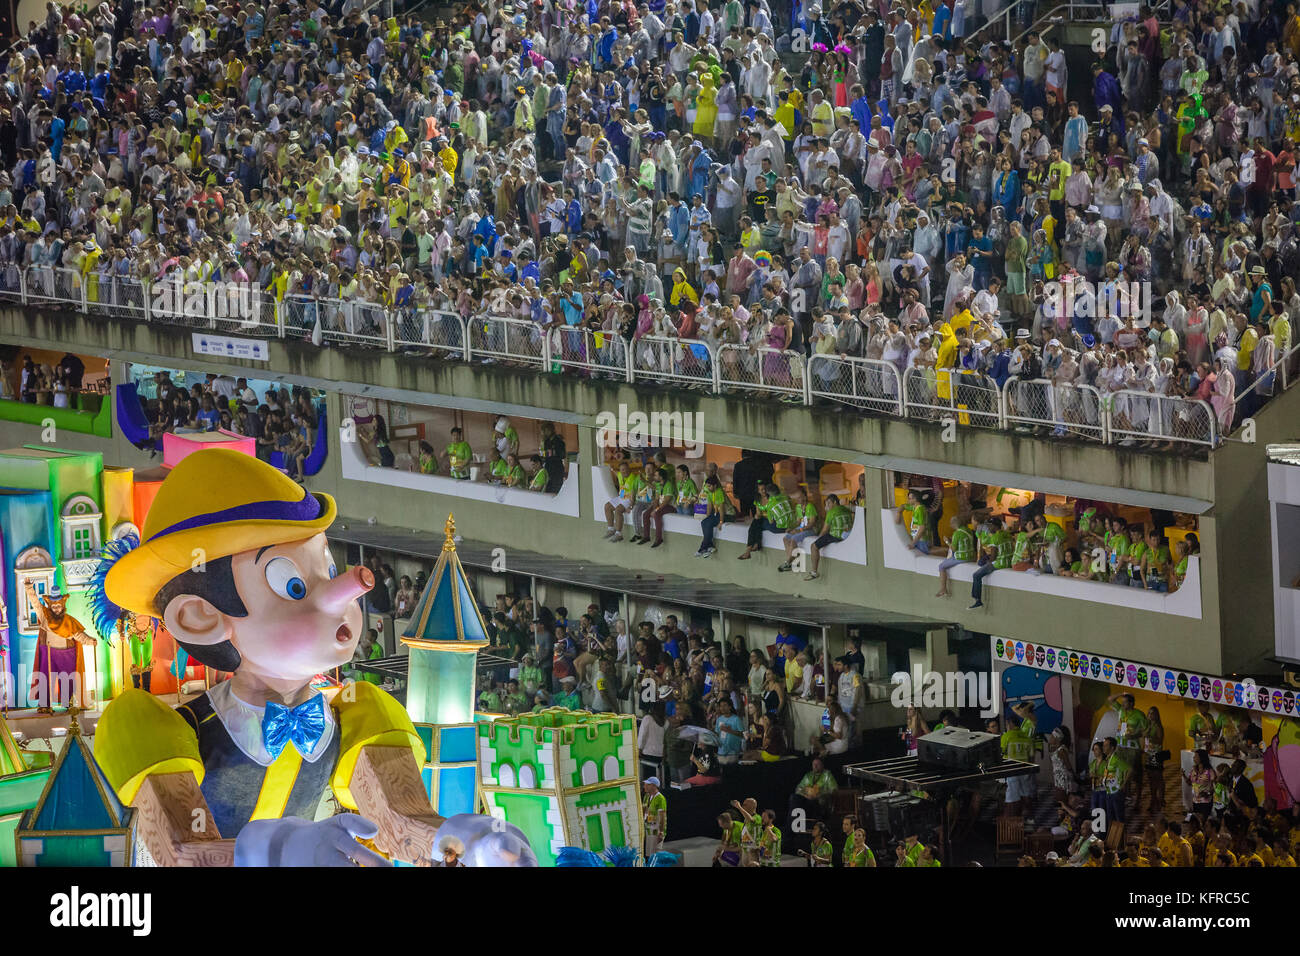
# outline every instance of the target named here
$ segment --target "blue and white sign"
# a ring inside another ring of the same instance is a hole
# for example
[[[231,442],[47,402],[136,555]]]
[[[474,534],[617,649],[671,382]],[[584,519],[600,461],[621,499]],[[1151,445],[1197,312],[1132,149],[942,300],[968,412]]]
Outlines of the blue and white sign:
[[[193,349],[196,354],[255,361],[269,361],[269,351],[267,342],[263,340],[223,336],[196,332],[192,333]]]

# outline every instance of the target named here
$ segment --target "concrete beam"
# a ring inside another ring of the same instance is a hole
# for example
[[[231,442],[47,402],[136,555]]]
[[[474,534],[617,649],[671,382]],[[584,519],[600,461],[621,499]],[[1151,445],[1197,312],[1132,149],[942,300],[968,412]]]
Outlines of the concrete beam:
[[[536,371],[361,349],[318,348],[303,340],[269,340],[269,363],[221,359],[194,354],[191,329],[119,319],[101,319],[67,311],[14,306],[0,309],[0,340],[150,364],[171,364],[199,371],[249,375],[393,401],[547,419],[594,427],[601,412],[617,413],[619,408],[701,414],[705,442],[819,459],[865,464],[875,468],[913,471],[1179,511],[1203,513],[1214,499],[1213,468],[1205,457],[1143,451],[1079,442],[1047,441],[1025,434],[959,426],[953,442],[944,442],[941,425],[917,421],[871,417],[843,408],[784,404],[769,398],[759,399],[550,374]]]

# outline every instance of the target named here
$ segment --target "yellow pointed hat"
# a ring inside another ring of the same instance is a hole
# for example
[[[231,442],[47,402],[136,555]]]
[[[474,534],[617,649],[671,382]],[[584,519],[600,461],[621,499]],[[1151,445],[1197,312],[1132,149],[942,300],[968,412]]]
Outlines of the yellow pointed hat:
[[[282,472],[256,458],[232,449],[213,448],[193,452],[176,465],[163,481],[144,524],[141,544],[115,560],[104,577],[105,596],[118,607],[160,618],[162,610],[153,604],[160,587],[201,562],[210,562],[251,549],[303,540],[327,529],[336,517],[336,504],[330,495],[309,493]]]

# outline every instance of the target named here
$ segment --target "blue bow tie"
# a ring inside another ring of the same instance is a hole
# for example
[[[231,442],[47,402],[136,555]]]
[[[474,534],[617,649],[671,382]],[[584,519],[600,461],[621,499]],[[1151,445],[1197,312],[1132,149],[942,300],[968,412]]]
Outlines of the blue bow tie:
[[[309,700],[291,709],[274,702],[267,702],[262,722],[262,730],[264,743],[272,759],[277,759],[291,741],[300,755],[307,756],[322,736],[325,728],[324,697],[318,693]]]

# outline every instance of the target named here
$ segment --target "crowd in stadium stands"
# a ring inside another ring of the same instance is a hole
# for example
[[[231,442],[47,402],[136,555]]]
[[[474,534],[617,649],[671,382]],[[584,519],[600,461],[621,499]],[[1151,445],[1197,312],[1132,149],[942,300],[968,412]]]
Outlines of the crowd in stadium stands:
[[[55,366],[35,363],[30,354],[23,354],[21,364],[14,368],[8,362],[0,361],[0,399],[65,408],[75,407],[84,382],[86,371],[84,362],[74,354],[66,353]],[[97,382],[87,387],[99,387]]]
[[[814,494],[807,483],[798,483],[789,494],[773,481],[775,456],[742,449],[741,460],[733,465],[729,481],[720,471],[717,462],[706,463],[702,474],[693,470],[689,461],[671,465],[665,452],[659,450],[648,461],[638,461],[629,450],[620,448],[610,463],[617,492],[605,505],[606,540],[663,547],[665,515],[699,516],[702,538],[694,556],[708,558],[717,552],[716,532],[722,524],[748,520],[746,546],[736,557],[746,561],[762,547],[763,532],[781,534],[787,559],[777,567],[781,573],[795,568],[796,548],[810,557],[805,580],[817,580],[822,550],[843,540],[852,530],[855,509],[865,498],[861,477],[856,494]],[[625,538],[624,529],[630,524],[630,536]]]
[[[949,572],[962,563],[978,564],[971,584],[972,610],[983,606],[982,595],[985,579],[1000,569],[1104,582],[1163,593],[1176,592],[1185,579],[1191,558],[1200,552],[1194,517],[1153,509],[1123,508],[1107,503],[1065,498],[1065,504],[1048,504],[1046,495],[1015,491],[1015,500],[1029,499],[1013,508],[999,504],[1004,488],[991,503],[987,486],[957,483],[956,513],[941,527],[945,502],[943,481],[926,475],[896,475],[896,493],[905,499],[895,510],[895,521],[906,528],[908,550],[945,559],[939,564],[939,597],[951,597]]]
[[[319,417],[317,391],[303,386],[268,389],[260,402],[246,379],[208,373],[202,382],[196,381],[186,390],[175,385],[168,370],[154,372],[150,398],[137,390],[140,403],[149,424],[149,439],[145,442],[154,455],[161,447],[162,435],[169,432],[204,432],[220,430],[255,439],[257,457],[269,461],[273,452],[282,453],[285,471],[298,482],[304,481],[303,462],[315,446]]]
[[[762,0],[500,5],[467,3],[450,22],[362,14],[357,0],[186,6],[125,1],[79,12],[54,5],[6,55],[0,112],[0,275],[12,290],[22,269],[49,286],[56,268],[71,270],[96,302],[128,278],[249,281],[273,296],[376,303],[380,317],[424,307],[475,315],[488,306],[541,328],[589,328],[637,344],[648,335],[759,347],[768,377],[794,376],[811,353],[873,358],[918,372],[944,400],[953,374],[1001,386],[1013,376],[1118,393],[1113,414],[1152,444],[1187,425],[1171,405],[1126,393],[1205,399],[1224,433],[1275,390],[1300,310],[1295,151],[1300,134],[1300,16],[1287,0],[1233,8],[1176,0],[1167,21],[1147,7],[1112,23],[1105,51],[1072,83],[1060,35],[1033,30],[1005,43],[999,1],[847,0],[831,5]],[[369,322],[372,312],[306,309],[302,323]],[[1093,309],[1051,285],[1075,278],[1088,281]]]
[[[519,432],[506,416],[499,416],[493,426],[492,442],[487,459],[477,458],[461,426],[453,426],[449,432],[449,440],[441,454],[427,440],[418,440],[416,453],[410,456],[409,469],[422,474],[445,476],[465,480],[480,478],[490,484],[553,494],[559,491],[567,476],[568,466],[567,444],[552,422],[541,422],[538,452],[528,456],[521,456]],[[358,429],[358,436],[369,461],[383,467],[399,467],[396,454],[392,450],[388,424],[384,416],[377,414]]]
[[[877,854],[886,853],[883,865],[936,866],[943,860],[934,826],[908,826],[896,831],[873,831],[870,819],[841,812],[835,796],[847,783],[823,762],[863,747],[862,713],[868,697],[862,641],[850,635],[845,653],[827,662],[824,649],[789,626],[778,625],[771,646],[749,649],[746,635],[733,633],[722,643],[709,627],[693,625],[670,613],[630,625],[616,611],[592,602],[575,618],[566,607],[540,605],[530,595],[502,593],[483,611],[492,644],[484,652],[506,662],[480,671],[477,702],[483,712],[519,715],[551,707],[635,715],[649,826],[656,825],[656,843],[675,838],[659,793],[720,785],[727,767],[813,759],[782,805],[763,809],[751,798],[720,806],[714,866],[780,865],[783,843],[811,866],[877,866]],[[1115,731],[1087,748],[1061,726],[1041,734],[1033,705],[1016,705],[1004,717],[972,722],[947,709],[928,719],[919,708],[907,708],[901,749],[915,756],[921,736],[951,725],[985,730],[1000,737],[1003,756],[1041,765],[1049,787],[1040,791],[1038,774],[992,781],[954,795],[949,806],[948,840],[965,841],[993,804],[1006,816],[1037,816],[1054,806],[1048,826],[1055,849],[1022,859],[1021,866],[1291,866],[1300,844],[1300,808],[1280,811],[1274,799],[1259,800],[1245,761],[1261,759],[1262,730],[1246,710],[1201,701],[1186,727],[1165,727],[1157,708],[1137,709],[1132,696],[1120,691],[1106,703],[1116,717]],[[398,575],[379,553],[366,558],[378,585],[366,598],[369,612],[401,619],[410,614],[427,581],[427,570]],[[794,700],[826,705],[819,732],[807,740],[795,739]],[[1176,740],[1185,733],[1195,751],[1190,771],[1167,772]],[[383,655],[377,632],[371,630],[354,655],[357,663]],[[1186,781],[1190,802],[1165,790],[1179,776]],[[358,667],[357,678],[379,680]],[[1108,830],[1127,823],[1114,840]]]

